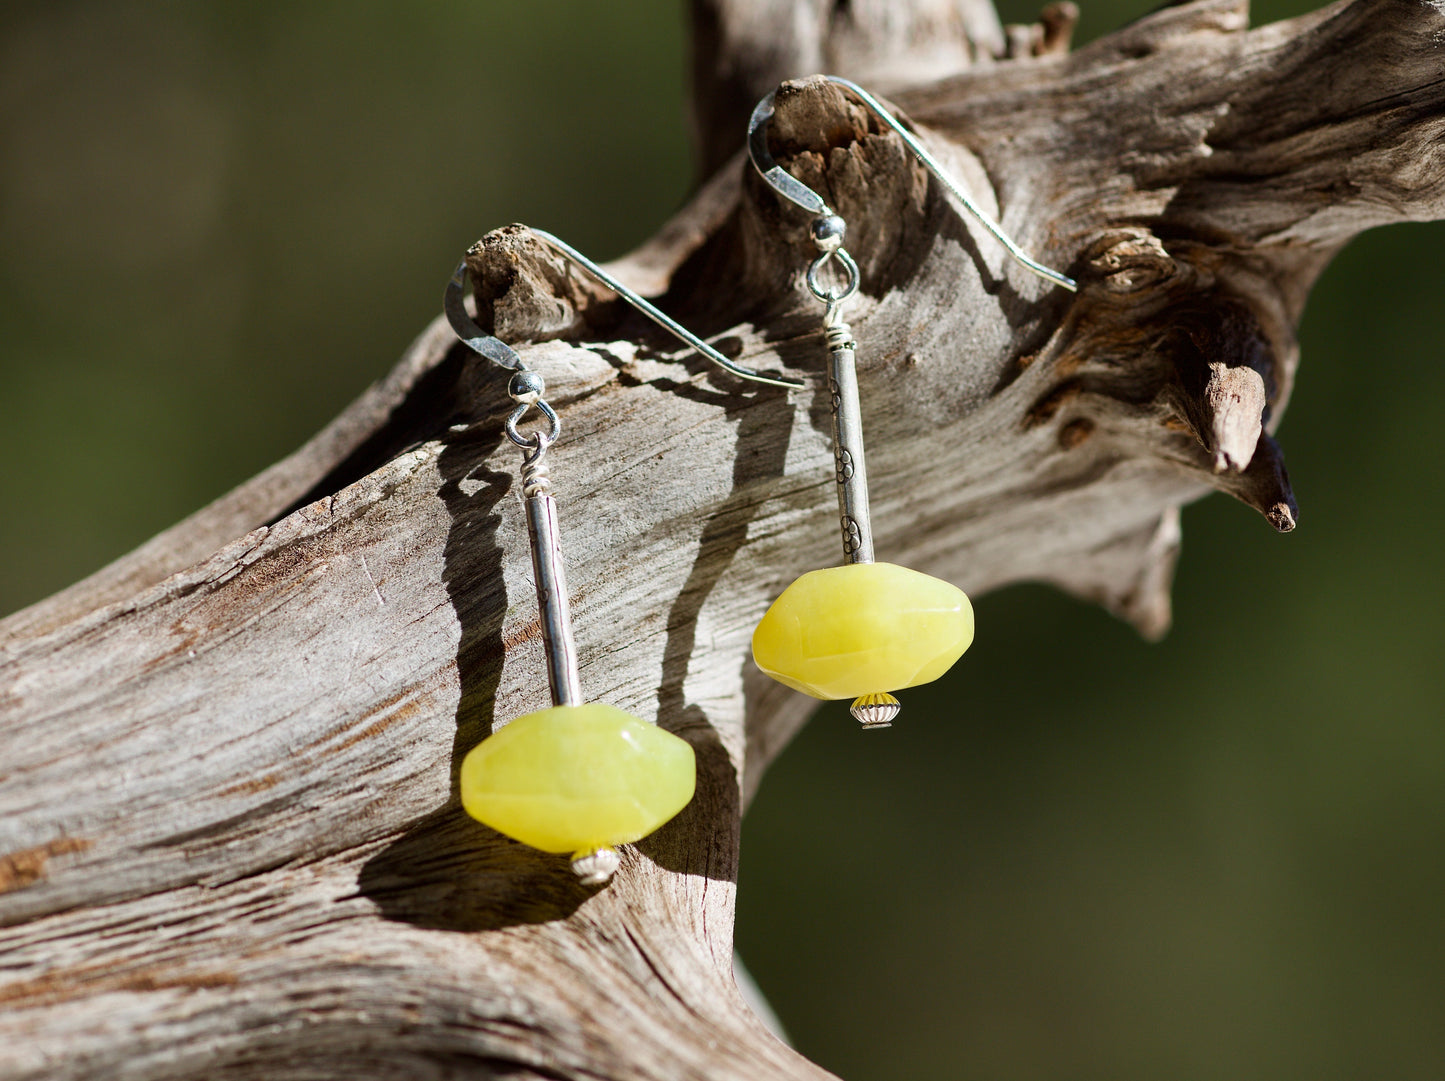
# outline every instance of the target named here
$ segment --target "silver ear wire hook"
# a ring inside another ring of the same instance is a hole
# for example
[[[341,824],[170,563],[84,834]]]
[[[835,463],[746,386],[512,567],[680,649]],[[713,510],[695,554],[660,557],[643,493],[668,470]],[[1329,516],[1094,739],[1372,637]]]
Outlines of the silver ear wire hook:
[[[712,346],[668,316],[577,250],[548,232],[529,226],[533,234],[584,269],[649,319],[671,333],[715,364],[742,378],[764,384],[798,390],[805,385],[801,382],[765,375],[731,361]]]
[[[1070,291],[1077,291],[1077,283],[1071,278],[1032,259],[986,214],[961,189],[918,139],[868,92],[853,82],[842,77],[823,75],[824,79],[849,90],[899,136],[918,159],[959,201],[966,210],[1022,265],[1035,274]],[[818,194],[782,169],[773,158],[767,146],[767,129],[774,112],[775,91],[765,96],[755,108],[750,119],[748,131],[749,156],[761,176],[778,194],[820,218],[837,215]],[[825,300],[816,290],[814,294]]]
[[[667,330],[715,364],[744,379],[790,389],[799,389],[805,384],[792,380],[768,376],[733,362],[712,346],[661,311],[574,248],[548,232],[528,227],[534,235],[585,270],[652,321]],[[460,339],[477,353],[510,370],[524,370],[520,357],[509,346],[482,330],[466,311],[464,304],[467,267],[464,259],[455,269],[444,296],[444,308],[450,323]]]

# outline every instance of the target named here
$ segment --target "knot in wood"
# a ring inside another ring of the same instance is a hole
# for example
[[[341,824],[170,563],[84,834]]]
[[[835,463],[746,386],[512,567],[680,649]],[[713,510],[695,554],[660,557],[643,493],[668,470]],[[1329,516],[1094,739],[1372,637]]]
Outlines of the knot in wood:
[[[1176,279],[1187,274],[1187,267],[1171,256],[1159,239],[1145,229],[1105,234],[1085,251],[1084,259],[1091,276],[1109,293],[1117,297],[1136,296],[1144,291],[1177,284]]]

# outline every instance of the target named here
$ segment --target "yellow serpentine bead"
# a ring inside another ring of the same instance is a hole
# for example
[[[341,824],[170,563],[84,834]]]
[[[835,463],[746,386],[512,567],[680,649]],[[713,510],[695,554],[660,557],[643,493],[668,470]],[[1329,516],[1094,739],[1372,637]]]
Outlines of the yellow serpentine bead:
[[[950,583],[898,565],[880,562],[819,569],[802,575],[778,597],[758,625],[752,639],[753,656],[760,670],[786,685],[821,700],[845,699],[914,686],[934,680],[946,672],[970,645],[974,635],[973,611],[966,595]]]
[[[542,851],[583,856],[614,845],[633,842],[655,831],[688,804],[694,794],[696,769],[693,749],[686,741],[608,704],[594,703],[578,706],[558,706],[521,716],[484,740],[464,757],[460,777],[461,801],[469,815],[507,836]]]

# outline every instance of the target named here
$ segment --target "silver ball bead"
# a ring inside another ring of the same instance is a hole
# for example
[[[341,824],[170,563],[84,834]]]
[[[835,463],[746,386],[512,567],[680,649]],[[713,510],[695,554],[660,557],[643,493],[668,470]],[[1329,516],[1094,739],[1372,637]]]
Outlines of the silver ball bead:
[[[846,223],[839,215],[829,214],[814,219],[811,226],[812,239],[821,252],[832,252],[841,247],[844,241],[846,230]]]
[[[513,374],[508,385],[508,394],[513,400],[523,404],[532,404],[540,400],[546,389],[543,377],[537,372],[524,369]]]

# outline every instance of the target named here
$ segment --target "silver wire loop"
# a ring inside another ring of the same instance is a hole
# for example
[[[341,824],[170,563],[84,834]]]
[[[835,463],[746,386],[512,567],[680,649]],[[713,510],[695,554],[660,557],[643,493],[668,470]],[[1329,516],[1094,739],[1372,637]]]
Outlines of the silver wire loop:
[[[524,497],[530,497],[549,494],[551,490],[551,485],[546,453],[554,441],[542,432],[535,432],[532,437],[532,445],[525,448],[523,453],[522,488]]]
[[[824,74],[824,79],[849,90],[899,137],[920,162],[1007,251],[1014,259],[1031,272],[1070,291],[1077,291],[1077,284],[1073,279],[1038,262],[1025,253],[994,221],[977,206],[914,135],[868,92],[848,79]],[[761,176],[778,194],[813,214],[819,216],[836,214],[819,195],[778,166],[767,146],[767,127],[774,113],[775,91],[765,96],[754,109],[749,123],[748,146],[750,159]]]
[[[854,295],[859,287],[860,279],[860,272],[856,262],[845,249],[839,247],[822,253],[810,263],[806,273],[806,284],[812,294],[831,309]],[[834,289],[827,289],[819,284],[818,276],[823,267],[835,259],[842,265],[846,276],[843,284]]]
[[[529,227],[536,236],[581,267],[653,322],[668,331],[715,364],[742,378],[769,385],[797,389],[804,386],[802,382],[766,375],[731,361],[712,346],[668,316],[577,250],[546,231]]]
[[[540,399],[531,403],[519,403],[508,416],[505,425],[506,434],[514,444],[526,450],[538,449],[539,454],[559,438],[561,430],[560,419],[551,406]],[[523,436],[516,427],[529,410],[535,408],[548,420],[548,428],[545,434],[539,430]]]

